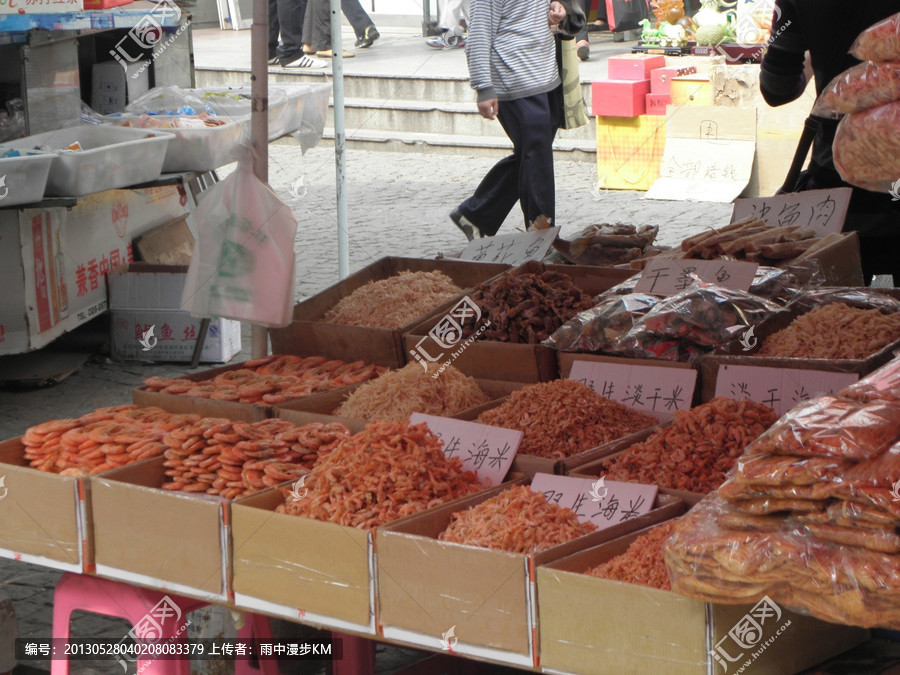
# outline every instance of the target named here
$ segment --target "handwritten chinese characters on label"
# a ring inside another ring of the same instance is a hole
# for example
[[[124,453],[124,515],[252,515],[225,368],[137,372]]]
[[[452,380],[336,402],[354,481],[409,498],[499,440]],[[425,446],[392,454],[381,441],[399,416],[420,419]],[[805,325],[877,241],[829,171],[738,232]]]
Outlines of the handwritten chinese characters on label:
[[[758,263],[718,260],[687,260],[656,258],[647,263],[635,288],[636,292],[669,296],[685,290],[699,279],[704,282],[713,283],[732,289],[745,291],[749,289],[758,268]]]
[[[803,226],[813,229],[817,237],[842,232],[852,192],[852,188],[834,188],[785,194],[769,197],[761,197],[735,200],[732,218],[732,222],[751,216],[755,216],[765,221],[768,225],[784,227],[795,226]]]
[[[464,470],[477,472],[479,482],[487,486],[496,485],[502,482],[512,463],[524,433],[520,431],[486,425],[472,422],[417,413],[413,413],[409,419],[412,424],[426,423],[431,431],[435,433],[442,441],[444,454],[448,457],[457,457],[462,461]]]
[[[531,487],[533,491],[543,493],[549,502],[573,511],[582,522],[591,522],[601,530],[645,514],[653,508],[658,490],[658,486],[595,479],[537,473],[532,480]]]
[[[542,230],[533,230],[528,232],[475,239],[461,252],[460,259],[478,262],[506,264],[517,266],[531,260],[542,260],[547,253],[558,233],[558,228],[553,228]]]
[[[717,375],[715,395],[728,397],[736,400],[749,399],[769,406],[780,416],[792,409],[795,405],[821,394],[833,394],[858,380],[858,374],[801,369],[793,369],[770,367],[734,365],[720,365]]]
[[[676,411],[690,409],[698,372],[691,368],[647,366],[577,360],[573,364],[569,378],[586,384],[600,395],[654,416],[663,421],[670,421]]]

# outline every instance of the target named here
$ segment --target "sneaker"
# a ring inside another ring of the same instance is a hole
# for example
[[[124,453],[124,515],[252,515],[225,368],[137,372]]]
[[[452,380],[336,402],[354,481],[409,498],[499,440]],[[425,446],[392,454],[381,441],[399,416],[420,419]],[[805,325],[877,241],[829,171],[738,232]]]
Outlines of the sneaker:
[[[275,65],[279,63],[279,58],[276,56],[270,56],[269,58],[268,56],[267,64],[270,65]]]
[[[478,227],[474,225],[471,221],[462,214],[458,208],[450,212],[450,218],[454,223],[467,237],[470,242],[477,238],[483,238],[484,236]]]
[[[432,48],[445,50],[465,47],[465,36],[457,34],[451,31],[446,31],[440,35],[432,36],[426,39],[426,44]]]
[[[576,51],[577,55],[581,61],[585,61],[589,60],[590,56],[590,43],[586,40],[582,40],[577,43],[576,47]]]
[[[327,62],[321,59],[314,58],[304,55],[293,61],[288,63],[282,64],[282,68],[299,69],[312,69],[323,68],[327,66]]]
[[[357,39],[354,46],[359,49],[368,48],[380,37],[380,34],[375,26],[373,25],[366,28],[363,35]]]
[[[322,50],[315,52],[315,56],[319,59],[325,59],[332,58],[333,54],[332,50]],[[343,58],[350,58],[355,56],[354,52],[346,50],[342,50],[342,54]]]

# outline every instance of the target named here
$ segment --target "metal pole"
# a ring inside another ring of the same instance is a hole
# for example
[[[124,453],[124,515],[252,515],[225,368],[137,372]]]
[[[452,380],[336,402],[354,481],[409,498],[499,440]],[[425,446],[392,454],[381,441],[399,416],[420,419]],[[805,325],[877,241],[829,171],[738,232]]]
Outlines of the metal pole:
[[[268,67],[267,63],[268,49],[268,0],[253,0],[253,20],[251,28],[251,93],[252,101],[251,124],[251,142],[254,152],[254,174],[263,182],[268,183]],[[268,333],[265,327],[253,325],[251,329],[251,354],[254,359],[266,356],[268,352]]]
[[[330,0],[333,80],[334,140],[336,175],[336,208],[338,231],[338,252],[339,278],[344,279],[349,273],[349,263],[345,163],[345,134],[342,43],[341,36],[341,17],[340,0]]]

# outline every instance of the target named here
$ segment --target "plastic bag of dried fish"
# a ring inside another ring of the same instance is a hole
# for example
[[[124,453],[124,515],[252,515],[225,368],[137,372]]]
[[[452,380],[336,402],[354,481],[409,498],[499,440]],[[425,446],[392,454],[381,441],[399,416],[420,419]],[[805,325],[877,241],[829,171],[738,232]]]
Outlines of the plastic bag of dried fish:
[[[632,329],[636,321],[652,309],[661,300],[658,296],[642,293],[631,293],[626,295],[614,295],[604,298],[594,307],[579,313],[551,335],[543,344],[561,351],[586,352],[596,352],[609,349],[616,345],[620,337]]]

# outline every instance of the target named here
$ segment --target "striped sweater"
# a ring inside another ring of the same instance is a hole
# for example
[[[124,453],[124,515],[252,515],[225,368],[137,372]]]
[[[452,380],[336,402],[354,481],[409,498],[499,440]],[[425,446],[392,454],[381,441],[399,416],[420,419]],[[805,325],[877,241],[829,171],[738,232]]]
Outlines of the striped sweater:
[[[471,85],[477,92],[478,101],[491,99],[512,100],[551,91],[561,83],[557,64],[555,39],[548,25],[549,0],[471,0],[471,13],[466,44],[466,51]]]

